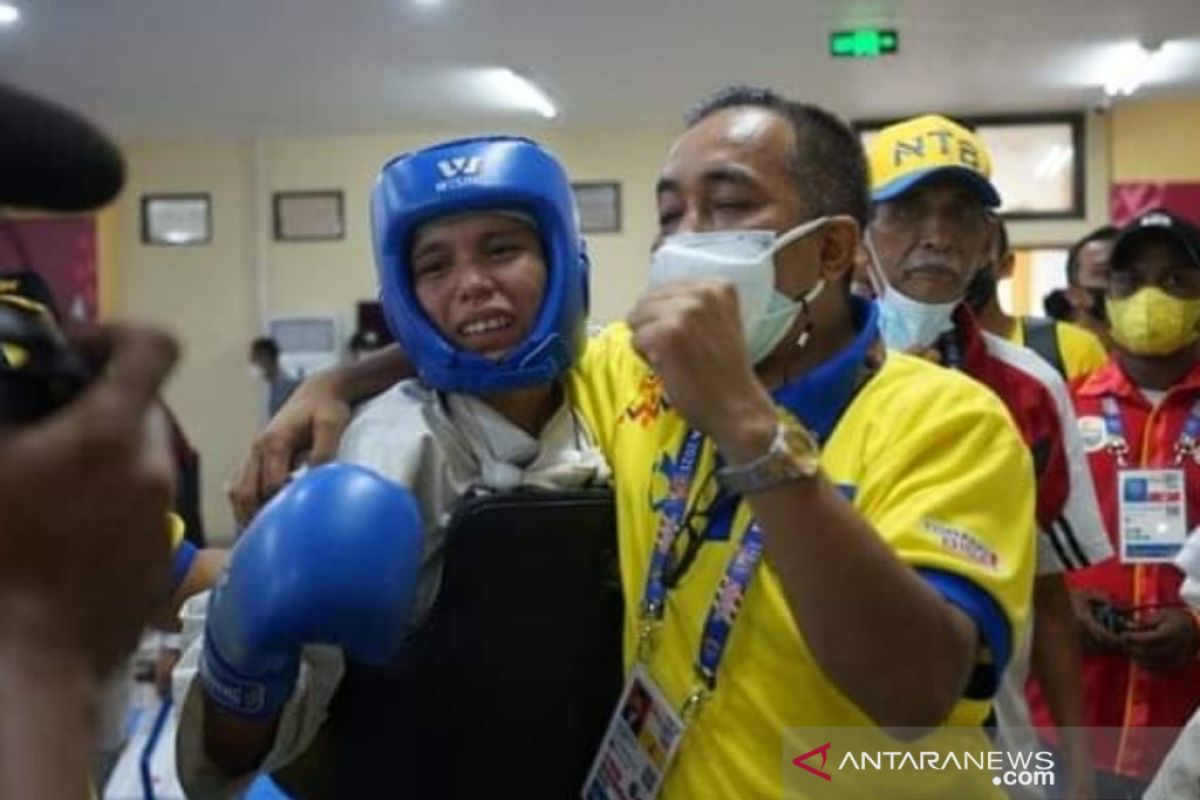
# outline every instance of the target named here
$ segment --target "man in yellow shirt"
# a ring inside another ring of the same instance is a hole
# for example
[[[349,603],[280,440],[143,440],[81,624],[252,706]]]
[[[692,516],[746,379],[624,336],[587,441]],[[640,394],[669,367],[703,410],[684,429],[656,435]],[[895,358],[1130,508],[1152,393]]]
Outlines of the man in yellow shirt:
[[[985,389],[957,374],[879,348],[873,306],[851,298],[847,288],[867,207],[865,163],[852,133],[829,113],[759,90],[733,88],[701,105],[672,147],[658,182],[659,237],[651,268],[651,288],[629,315],[629,329],[609,329],[586,353],[576,397],[614,465],[626,606],[626,654],[690,722],[662,795],[671,798],[768,798],[780,795],[779,755],[787,727],[979,725],[1028,604],[1033,566],[1032,467],[1004,406]],[[765,278],[766,300],[755,301]]]
[[[1008,314],[1001,308],[997,293],[997,282],[1012,277],[1015,258],[1009,244],[1007,227],[1003,219],[996,217],[993,222],[995,231],[991,262],[980,267],[967,291],[966,299],[975,311],[984,329],[1017,345],[1030,348],[1059,372],[1068,383],[1072,383],[1096,370],[1107,361],[1107,353],[1098,336],[1081,327],[1067,322],[1027,316],[1018,318]]]
[[[784,792],[781,762],[788,727],[980,725],[1029,606],[1034,562],[1032,463],[1006,410],[989,391],[961,375],[879,347],[874,307],[849,295],[849,274],[868,211],[866,165],[855,134],[830,113],[759,90],[734,88],[705,103],[670,150],[657,190],[660,230],[647,291],[627,319],[592,341],[573,375],[571,394],[615,470],[628,665],[687,725],[672,766],[655,762],[666,777],[659,796],[673,800],[780,798]],[[337,420],[339,405],[302,387],[290,419],[261,441],[259,452],[288,452],[313,420]],[[366,388],[359,371],[319,385],[347,394]],[[256,492],[265,464],[248,468],[239,497]],[[592,782],[587,797],[613,797]]]

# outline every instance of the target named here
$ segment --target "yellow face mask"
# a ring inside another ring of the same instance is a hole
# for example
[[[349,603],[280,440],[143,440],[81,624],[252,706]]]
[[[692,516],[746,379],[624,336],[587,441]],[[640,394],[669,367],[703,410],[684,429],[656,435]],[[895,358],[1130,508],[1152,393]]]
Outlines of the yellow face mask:
[[[1188,300],[1177,298],[1154,286],[1141,288],[1127,298],[1117,299],[1109,298],[1106,303],[1113,338],[1122,348],[1135,355],[1158,356],[1176,352],[1196,342],[1200,337],[1200,299]]]

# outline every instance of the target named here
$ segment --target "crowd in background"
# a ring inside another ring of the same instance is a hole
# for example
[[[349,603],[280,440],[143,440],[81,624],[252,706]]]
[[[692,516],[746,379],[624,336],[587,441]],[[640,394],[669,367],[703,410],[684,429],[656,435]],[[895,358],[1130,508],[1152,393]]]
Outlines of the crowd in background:
[[[627,758],[650,794],[671,798],[779,797],[778,752],[787,728],[825,726],[988,730],[1008,750],[1051,750],[1059,757],[1055,788],[1013,787],[1011,797],[1200,798],[1200,617],[1200,550],[1191,534],[1200,516],[1200,228],[1165,208],[1092,232],[1069,249],[1066,287],[1045,297],[1046,319],[1006,314],[997,294],[1014,261],[986,146],[970,129],[945,116],[919,116],[883,129],[867,148],[835,114],[758,88],[732,87],[696,107],[666,157],[655,193],[659,222],[648,287],[623,322],[586,336],[588,267],[565,168],[538,143],[512,136],[459,140],[400,155],[381,169],[372,220],[381,303],[398,346],[355,335],[347,362],[302,383],[284,372],[275,340],[255,339],[248,359],[267,386],[268,419],[230,493],[245,529],[232,552],[207,547],[197,507],[200,458],[158,397],[176,351],[167,335],[134,326],[65,332],[47,288],[31,273],[0,276],[5,393],[64,385],[77,355],[86,377],[0,433],[0,464],[9,522],[0,538],[0,797],[85,797],[96,697],[146,624],[170,631],[181,602],[212,589],[199,638],[164,646],[199,650],[199,672],[179,699],[179,771],[190,797],[231,797],[267,773],[296,796],[359,796],[395,780],[467,797],[487,775],[460,768],[489,707],[448,701],[421,719],[422,699],[455,691],[448,675],[503,675],[519,648],[467,647],[494,636],[579,657],[547,678],[596,730],[569,729],[557,708],[518,708],[502,721],[559,737],[562,748],[532,798],[583,785],[588,798],[625,797]],[[574,499],[596,531],[549,529],[529,547],[494,551],[459,518],[472,503],[520,498],[532,533],[546,493]],[[494,608],[542,608],[543,553],[562,569],[560,613],[518,625]],[[473,606],[460,578],[481,562],[507,577]],[[444,180],[446,159],[479,159],[480,177],[460,184]],[[530,755],[517,735],[496,756]],[[314,468],[291,478],[300,450]],[[596,581],[601,554],[616,565]]]

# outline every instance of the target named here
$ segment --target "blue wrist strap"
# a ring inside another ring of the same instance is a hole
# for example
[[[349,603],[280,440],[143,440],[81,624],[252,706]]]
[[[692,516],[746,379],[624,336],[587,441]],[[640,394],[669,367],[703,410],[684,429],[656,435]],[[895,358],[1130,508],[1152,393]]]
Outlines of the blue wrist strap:
[[[291,696],[299,670],[299,658],[281,669],[267,671],[259,675],[247,675],[233,666],[221,655],[210,633],[206,630],[203,652],[200,665],[200,675],[205,692],[211,701],[228,712],[250,719],[264,720],[275,716]]]

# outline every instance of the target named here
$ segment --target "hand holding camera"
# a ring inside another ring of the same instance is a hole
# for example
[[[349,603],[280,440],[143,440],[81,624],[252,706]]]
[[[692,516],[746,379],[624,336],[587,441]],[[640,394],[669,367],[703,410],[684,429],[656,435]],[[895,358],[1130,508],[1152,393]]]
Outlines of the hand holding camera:
[[[1141,666],[1152,669],[1170,668],[1187,663],[1200,654],[1200,625],[1190,611],[1178,604],[1158,604],[1131,606],[1114,602],[1111,598],[1093,590],[1076,590],[1071,593],[1085,648],[1094,651],[1123,651]]]

